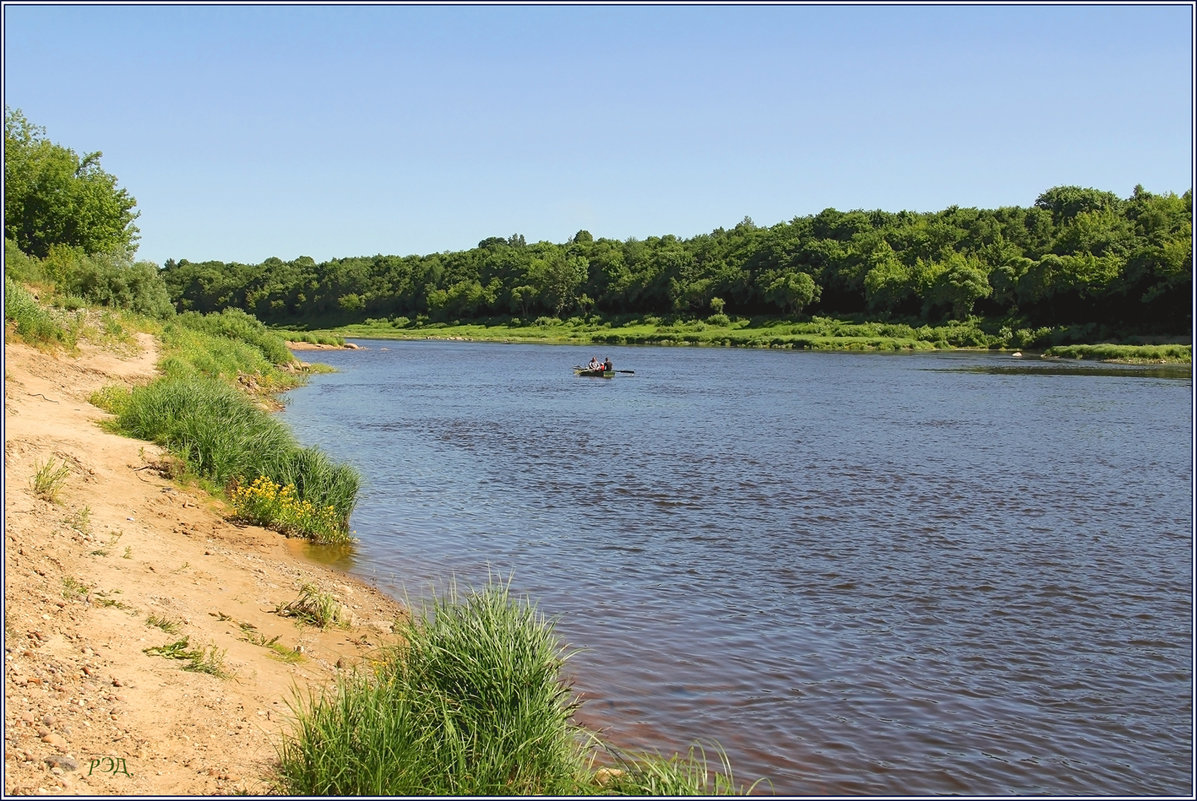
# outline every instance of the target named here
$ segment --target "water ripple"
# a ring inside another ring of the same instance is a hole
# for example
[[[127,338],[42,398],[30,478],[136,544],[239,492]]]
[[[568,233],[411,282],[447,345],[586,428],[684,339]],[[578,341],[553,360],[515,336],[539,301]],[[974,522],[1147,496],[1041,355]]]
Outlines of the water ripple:
[[[285,415],[299,434],[359,466],[368,480],[352,524],[362,539],[352,568],[401,594],[434,592],[449,576],[478,581],[496,570],[558,619],[558,633],[580,651],[569,664],[586,702],[580,717],[626,747],[685,751],[694,741],[715,739],[726,748],[739,778],[769,777],[779,794],[1168,795],[1190,792],[1192,755],[1191,380],[1130,371],[1009,373],[986,354],[885,356],[632,348],[610,350],[637,375],[599,382],[577,380],[566,367],[590,355],[587,349],[511,346],[503,354],[523,364],[519,381],[487,369],[494,347],[428,341],[328,355],[340,370],[294,392]]]

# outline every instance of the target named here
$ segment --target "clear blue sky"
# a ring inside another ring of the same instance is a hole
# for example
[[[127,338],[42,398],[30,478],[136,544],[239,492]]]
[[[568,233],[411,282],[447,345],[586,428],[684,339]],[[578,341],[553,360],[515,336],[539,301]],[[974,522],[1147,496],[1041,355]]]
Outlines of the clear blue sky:
[[[404,5],[64,5],[4,4],[4,104],[20,110],[53,141],[80,152],[103,151],[101,166],[139,201],[140,258],[238,261],[457,251],[496,235],[564,243],[579,230],[618,240],[672,234],[685,238],[751,219],[764,227],[831,208],[936,211],[951,206],[1030,206],[1048,187],[1078,184],[1129,196],[1137,183],[1155,193],[1184,192],[1193,184],[1193,5]]]

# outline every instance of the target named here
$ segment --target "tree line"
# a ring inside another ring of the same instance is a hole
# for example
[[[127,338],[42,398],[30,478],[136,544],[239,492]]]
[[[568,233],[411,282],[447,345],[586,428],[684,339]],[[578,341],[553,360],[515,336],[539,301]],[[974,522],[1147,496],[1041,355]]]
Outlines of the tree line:
[[[101,152],[80,155],[51,141],[18,110],[5,109],[5,212],[6,270],[53,280],[61,291],[112,305],[138,306],[159,316],[174,310],[206,313],[237,307],[268,323],[297,327],[401,319],[448,321],[600,315],[753,316],[849,315],[930,323],[973,317],[1018,319],[1032,326],[1098,322],[1139,333],[1188,333],[1192,324],[1192,192],[1154,194],[1137,185],[1125,200],[1107,190],[1060,185],[1043,192],[1031,206],[989,210],[954,206],[938,212],[824,211],[763,228],[747,217],[734,227],[688,238],[667,235],[623,240],[596,238],[583,229],[565,243],[527,242],[522,235],[488,237],[469,250],[421,255],[376,255],[328,260],[270,258],[258,264],[169,260],[162,266],[134,259],[138,234],[136,200],[99,166]]]
[[[918,319],[929,322],[980,316],[1017,316],[1032,324],[1091,322],[1115,323],[1141,330],[1181,332],[1191,326],[1192,274],[1192,194],[1152,194],[1137,185],[1129,198],[1090,188],[1063,186],[1046,190],[1030,208],[1010,207],[993,210],[953,207],[934,213],[827,210],[766,228],[746,219],[733,227],[685,239],[670,235],[619,241],[580,231],[566,243],[526,242],[522,235],[486,238],[470,250],[425,255],[349,257],[318,263],[309,257],[264,260],[261,264],[167,261],[162,276],[180,309],[208,312],[234,305],[272,324],[299,325],[319,320],[345,323],[401,317],[450,321],[502,317],[529,318],[579,314],[704,316],[727,313],[741,315],[862,314],[880,319]]]

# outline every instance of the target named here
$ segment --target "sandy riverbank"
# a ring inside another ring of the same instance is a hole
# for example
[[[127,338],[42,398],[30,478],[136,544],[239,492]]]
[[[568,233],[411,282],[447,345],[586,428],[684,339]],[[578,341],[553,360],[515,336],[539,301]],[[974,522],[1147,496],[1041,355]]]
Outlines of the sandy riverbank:
[[[21,344],[5,343],[4,592],[5,794],[162,795],[217,795],[264,792],[280,734],[286,730],[294,688],[321,688],[392,641],[391,625],[403,608],[372,587],[303,559],[300,544],[273,532],[230,522],[221,506],[202,493],[180,488],[152,468],[161,451],[151,444],[106,433],[96,424],[107,415],[87,401],[91,392],[110,383],[149,381],[157,355],[155,340],[145,335],[136,351],[120,356],[85,345],[80,357],[50,356]],[[274,613],[309,582],[344,602],[354,615],[352,628],[321,630]],[[143,652],[185,637],[194,646],[215,647],[232,678],[182,670],[185,662]],[[57,504],[35,496],[31,478],[50,459],[70,466]],[[289,665],[258,643],[273,638],[289,648],[302,648],[302,661]],[[146,622],[151,615],[179,624],[173,635]]]

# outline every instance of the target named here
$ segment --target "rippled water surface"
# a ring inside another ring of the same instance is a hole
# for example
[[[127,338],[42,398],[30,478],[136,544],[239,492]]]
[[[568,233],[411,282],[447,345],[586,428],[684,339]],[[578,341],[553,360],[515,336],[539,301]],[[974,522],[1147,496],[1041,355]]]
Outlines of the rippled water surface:
[[[291,393],[284,417],[301,439],[357,466],[366,479],[352,523],[361,543],[344,568],[414,602],[444,588],[451,576],[469,587],[498,574],[554,617],[562,640],[581,650],[570,661],[585,720],[620,746],[672,752],[715,740],[726,750],[738,779],[769,778],[774,792],[787,795],[1189,795],[1192,790],[1192,385],[1188,374],[1024,362],[993,354],[869,355],[682,348],[600,348],[361,340],[362,350],[299,354],[338,368]],[[597,354],[635,372],[610,379],[575,377],[570,368]]]

